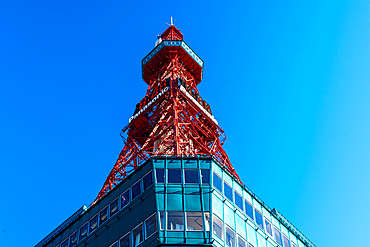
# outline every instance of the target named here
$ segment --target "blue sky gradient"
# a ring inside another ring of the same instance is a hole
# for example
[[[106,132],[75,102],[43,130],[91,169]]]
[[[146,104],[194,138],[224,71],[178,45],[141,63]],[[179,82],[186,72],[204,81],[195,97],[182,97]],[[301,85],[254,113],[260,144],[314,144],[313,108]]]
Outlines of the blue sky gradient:
[[[319,247],[330,246],[369,246],[370,196],[370,44],[370,2],[357,0],[317,1],[214,1],[210,2],[184,1],[29,1],[0,1],[0,195],[0,246],[33,246],[84,204],[89,204],[95,199],[123,146],[119,133],[132,115],[136,104],[145,94],[147,87],[141,77],[141,59],[152,50],[157,36],[166,29],[171,15],[177,20],[176,25],[182,32],[187,43],[204,61],[204,78],[199,87],[200,94],[211,106],[212,112],[229,139],[224,147],[242,181],[271,207],[278,210]]]

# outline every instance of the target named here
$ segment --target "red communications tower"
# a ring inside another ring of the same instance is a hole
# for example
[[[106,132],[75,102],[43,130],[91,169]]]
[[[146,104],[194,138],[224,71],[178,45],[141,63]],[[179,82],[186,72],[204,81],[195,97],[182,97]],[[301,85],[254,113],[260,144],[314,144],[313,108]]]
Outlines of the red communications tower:
[[[148,85],[148,89],[144,98],[137,104],[134,114],[129,120],[129,124],[122,130],[121,135],[124,141],[124,146],[112,170],[109,174],[95,201],[100,199],[122,181],[145,161],[154,156],[201,156],[212,157],[238,180],[240,180],[222,146],[226,138],[224,132],[219,126],[212,114],[209,104],[201,98],[196,86],[201,82],[203,74],[203,62],[183,40],[183,34],[172,24],[160,37],[156,43],[156,47],[142,60],[142,75],[144,80]]]

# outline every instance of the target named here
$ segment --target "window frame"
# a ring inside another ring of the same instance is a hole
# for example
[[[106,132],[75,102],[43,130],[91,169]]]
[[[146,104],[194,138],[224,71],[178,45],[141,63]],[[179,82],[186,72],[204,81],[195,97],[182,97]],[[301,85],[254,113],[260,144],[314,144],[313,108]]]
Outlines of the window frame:
[[[67,246],[72,247],[73,247],[77,245],[79,241],[78,240],[78,230],[80,229],[75,230],[70,236],[69,239],[69,245]],[[72,246],[71,244],[72,238],[71,238],[73,234],[76,234],[76,241],[75,245]]]
[[[243,212],[244,212],[244,201],[243,203],[244,199],[243,196],[239,194],[235,189],[234,192],[234,202],[237,207]],[[238,206],[236,202],[236,198],[235,194],[238,194],[236,195],[240,196],[242,203],[242,208],[239,207],[239,204]]]
[[[117,245],[115,246],[119,247],[119,245],[118,240],[116,241],[108,247],[113,247],[116,243]]]
[[[223,179],[214,171],[213,170],[212,185],[213,187],[222,194],[223,192]],[[221,190],[216,186],[215,185],[215,181],[214,177],[215,178],[214,176],[216,176],[220,179],[221,183],[221,188],[220,186]]]
[[[254,221],[255,219],[254,213],[254,209],[253,205],[249,203],[246,199],[244,199],[245,203],[247,203],[251,206],[252,210],[252,215],[253,215],[252,219],[251,217],[247,212],[247,207],[245,204],[245,214]]]
[[[141,223],[137,225],[137,226],[133,228],[131,232],[132,232],[132,236],[133,238],[132,242],[132,246],[135,247],[139,245],[145,241],[143,229],[143,222],[141,222]],[[136,246],[135,243],[135,237],[134,232],[140,225],[141,227],[141,234],[142,238],[141,242],[139,242]]]
[[[237,235],[237,240],[236,247],[240,247],[239,244],[239,239],[241,239],[244,243],[244,247],[247,247],[247,241],[238,234]]]
[[[234,191],[232,186],[230,186],[226,181],[222,181],[224,182],[223,185],[224,189],[223,187],[224,192],[224,196],[232,202],[234,203],[234,195],[233,191]],[[231,189],[231,200],[226,194],[226,192],[225,185],[229,188]]]
[[[194,232],[199,231],[197,232],[201,231],[204,231],[204,225],[203,212],[201,211],[187,211],[185,212],[186,226],[186,231]],[[194,230],[190,230],[188,229],[189,225],[188,224],[188,213],[199,213],[201,218],[202,225],[202,229],[200,230],[195,230],[195,227]]]
[[[229,225],[225,224],[225,245],[231,247],[235,247],[236,245],[236,233]],[[227,230],[229,230],[234,234],[233,237],[233,245],[231,244],[230,246],[227,242],[227,237],[229,234],[228,235]]]
[[[130,196],[131,192],[130,194],[130,188],[126,189],[120,196],[120,203],[119,201],[120,206],[120,210],[121,210],[127,206],[131,201],[130,198],[131,200],[131,194]],[[128,190],[128,200],[127,204],[126,204],[122,206],[122,198],[123,194],[127,192]]]
[[[158,232],[157,220],[156,213],[157,212],[155,212],[144,220],[145,228],[145,238],[144,238],[145,240],[152,236],[153,235],[157,232]],[[147,235],[147,220],[152,217],[154,216],[155,220],[155,221],[154,225],[156,229],[153,233],[148,236]]]
[[[264,226],[264,218],[261,212],[255,208],[254,207],[254,212],[255,220],[256,224],[263,229],[265,229]],[[262,227],[257,221],[257,216],[256,218],[257,212],[261,217],[262,223]]]
[[[144,192],[152,186],[154,185],[153,176],[153,170],[151,170],[145,174],[142,179],[143,181],[143,192]],[[152,180],[150,185],[146,188],[145,189],[144,178],[145,178],[150,174],[148,173],[152,173],[151,177],[151,181]]]
[[[168,168],[167,171],[167,184],[183,184],[184,181],[182,171],[184,169],[178,168]],[[175,171],[173,170],[180,171],[179,173],[180,175],[180,182],[169,182],[170,180],[170,174],[169,176],[170,171]]]
[[[108,212],[109,210],[108,209],[108,205],[106,206],[102,209],[99,211],[99,218],[98,216],[99,221],[98,224],[99,222],[98,227],[99,227],[103,224],[108,221],[109,217],[108,216],[109,212]],[[102,223],[101,220],[101,214],[103,210],[106,210],[107,211],[106,214],[106,218]]]
[[[88,236],[89,232],[88,234],[89,228],[89,224],[88,224],[89,222],[88,221],[79,228],[78,241],[79,242],[81,241]],[[87,225],[86,234],[83,238],[79,238],[81,237],[81,228],[85,226],[86,225]]]
[[[166,214],[166,231],[175,231],[179,232],[181,231],[185,231],[185,226],[184,215],[184,211],[167,211]],[[169,227],[168,223],[169,225],[168,214],[171,213],[176,213],[174,212],[179,213],[181,213],[182,217],[182,225],[183,229],[178,229],[180,230],[175,229],[171,229],[167,228]]]
[[[130,235],[130,231],[128,232],[121,237],[119,239],[119,247],[121,247],[121,240],[127,236],[128,236],[128,247],[130,247],[130,238],[131,240]]]
[[[118,213],[120,209],[120,207],[119,203],[120,205],[119,198],[118,196],[117,198],[110,202],[109,205],[109,218],[113,216],[117,213]],[[111,208],[113,201],[114,203],[117,199],[117,206],[116,213],[115,211],[112,215],[112,206]]]
[[[199,169],[184,169],[184,184],[201,184],[200,178],[200,174]],[[197,177],[196,175],[197,181],[195,182],[189,182],[185,181],[187,180],[186,170],[187,171],[197,172],[196,173]]]
[[[214,214],[211,215],[213,215],[212,220],[212,234],[216,235],[216,236],[222,240],[224,240],[224,223],[219,217]],[[214,224],[218,225],[215,222],[214,218],[215,220],[215,218],[219,220],[221,223],[221,237],[217,235],[217,234],[214,230]]]
[[[96,230],[99,226],[99,217],[97,212],[96,214],[89,219],[88,236],[89,235]],[[97,217],[97,223],[95,229],[94,229],[91,231],[90,232],[91,226],[91,220],[94,218]]]
[[[131,201],[135,200],[137,198],[142,194],[142,190],[141,179],[140,179],[136,182],[130,187],[131,191]],[[136,185],[139,184],[140,189],[140,193],[134,197],[133,189],[135,185]]]
[[[273,226],[271,222],[265,217],[264,216],[265,224],[265,230],[268,235],[272,238],[274,238],[273,233]],[[271,235],[267,230],[267,227],[266,220],[270,226],[271,231]]]

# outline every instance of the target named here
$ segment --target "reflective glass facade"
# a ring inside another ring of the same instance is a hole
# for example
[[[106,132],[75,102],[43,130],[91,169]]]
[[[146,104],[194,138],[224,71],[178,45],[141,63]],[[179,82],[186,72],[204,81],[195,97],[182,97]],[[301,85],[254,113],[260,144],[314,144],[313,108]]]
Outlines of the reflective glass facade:
[[[142,164],[140,168],[98,202],[91,206],[72,221],[61,225],[44,241],[36,246],[60,247],[85,246],[124,246],[128,247],[165,245],[169,246],[184,245],[192,246],[197,245],[212,246],[249,247],[270,247],[274,246],[283,247],[314,247],[312,243],[279,213],[275,209],[271,209],[265,204],[250,190],[231,177],[229,173],[221,167],[211,158],[182,158],[162,157],[152,159]]]

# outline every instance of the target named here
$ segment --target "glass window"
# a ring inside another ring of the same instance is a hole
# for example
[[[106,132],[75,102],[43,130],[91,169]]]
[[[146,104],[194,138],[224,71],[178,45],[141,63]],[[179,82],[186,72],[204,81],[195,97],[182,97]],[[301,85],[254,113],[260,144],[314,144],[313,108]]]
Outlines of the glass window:
[[[109,246],[112,247],[118,247],[118,241],[117,241],[111,245]]]
[[[199,170],[195,170],[185,169],[185,183],[198,184],[199,184]]]
[[[290,242],[288,238],[284,235],[283,236],[283,241],[284,245],[282,246],[286,247],[290,247]]]
[[[165,169],[156,169],[156,179],[157,183],[164,183],[165,181]]]
[[[263,229],[264,229],[263,224],[263,218],[260,212],[255,209],[255,213],[256,223]]]
[[[70,242],[69,247],[73,247],[76,246],[78,241],[77,242],[78,238],[78,231],[75,231],[75,232],[71,234],[70,238]]]
[[[118,212],[118,198],[117,198],[112,202],[110,204],[110,217],[114,215],[114,214]]]
[[[206,231],[210,231],[210,214],[209,212],[205,212],[204,214],[205,218],[205,227]]]
[[[69,239],[68,238],[66,239],[62,242],[60,246],[63,247],[68,247],[68,245],[69,241],[68,243]]]
[[[165,212],[161,211],[159,213],[159,220],[160,226],[160,230],[164,230],[164,225],[165,227],[164,221],[165,215],[164,217],[164,213]]]
[[[187,228],[188,231],[198,231],[196,230],[202,231],[203,229],[203,225],[202,212],[186,212],[186,216]]]
[[[215,173],[213,173],[213,186],[221,192],[223,191],[222,188],[222,179]]]
[[[243,200],[242,196],[240,196],[235,190],[234,192],[235,199],[235,203],[243,212]]]
[[[98,215],[96,215],[90,219],[89,230],[89,234],[95,230],[97,228],[98,224]]]
[[[105,207],[105,208],[101,210],[99,214],[100,214],[99,226],[100,225],[102,225],[108,218],[108,207]]]
[[[140,183],[141,181],[140,180],[134,184],[131,189],[132,191],[131,190],[132,200],[133,200],[138,197],[141,193],[141,183]]]
[[[143,187],[144,191],[148,189],[152,184],[153,186],[152,171],[151,171],[143,177]]]
[[[235,247],[235,232],[229,228],[227,225],[226,228],[226,245],[231,247]]]
[[[224,184],[224,192],[225,196],[230,200],[233,201],[233,190],[225,181]]]
[[[238,238],[238,247],[246,247],[246,243],[239,235]]]
[[[220,238],[223,239],[223,223],[217,216],[213,215],[213,234],[214,234]]]
[[[83,240],[87,235],[88,229],[88,223],[85,223],[81,228],[80,226],[79,235],[79,241]]]
[[[125,207],[129,202],[129,189],[127,189],[123,194],[122,192],[121,199],[121,209]]]
[[[183,231],[184,229],[183,212],[167,212],[167,230]]]
[[[210,170],[208,169],[203,169],[202,168],[201,173],[202,184],[210,184]]]
[[[265,224],[267,233],[271,236],[272,236],[272,227],[270,222],[266,219],[265,220]]]
[[[127,234],[120,238],[119,242],[120,242],[119,246],[122,247],[129,247],[129,239],[130,235],[128,232]]]
[[[143,240],[143,236],[142,225],[141,223],[140,225],[136,227],[133,231],[133,235],[134,247],[138,246]]]
[[[182,180],[181,169],[168,169],[168,183],[170,183],[174,184],[174,183],[178,184],[182,183]]]
[[[146,238],[147,238],[156,232],[157,230],[156,218],[156,214],[154,214],[148,218],[145,222],[145,226]]]
[[[252,205],[251,205],[246,201],[245,200],[245,205],[246,213],[250,218],[254,220],[253,208]]]
[[[275,241],[281,245],[282,245],[282,242],[281,235],[280,231],[275,228],[277,227],[273,227],[274,231],[274,237]]]

